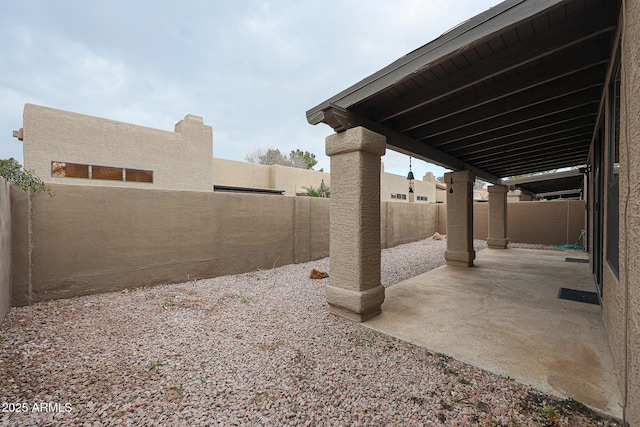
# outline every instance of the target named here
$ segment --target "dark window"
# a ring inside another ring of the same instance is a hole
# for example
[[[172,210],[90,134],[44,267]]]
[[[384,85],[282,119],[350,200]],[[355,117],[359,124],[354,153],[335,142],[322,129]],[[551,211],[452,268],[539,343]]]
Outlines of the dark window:
[[[125,172],[126,177],[126,181],[139,182],[144,182],[153,183],[153,172],[146,170],[130,169],[126,169]]]
[[[92,166],[92,179],[114,180],[123,181],[123,170],[122,168],[103,166]]]
[[[619,167],[620,114],[620,90],[621,86],[620,81],[621,76],[620,67],[620,61],[618,56],[609,86],[608,100],[609,108],[609,137],[607,143],[608,148],[607,175],[607,192],[606,229],[607,233],[606,240],[606,258],[609,265],[617,278],[619,279],[619,177],[615,170]]]
[[[71,163],[61,162],[55,162],[55,161],[51,163],[51,176],[54,177],[84,178],[89,178],[89,165]]]

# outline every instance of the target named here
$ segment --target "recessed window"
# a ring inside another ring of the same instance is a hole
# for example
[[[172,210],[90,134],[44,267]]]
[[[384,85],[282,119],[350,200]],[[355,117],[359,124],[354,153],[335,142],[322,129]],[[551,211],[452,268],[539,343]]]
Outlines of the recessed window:
[[[57,162],[53,161],[51,167],[51,175],[54,177],[84,178],[89,178],[89,165],[71,163],[61,162]]]
[[[119,181],[138,182],[153,183],[153,171],[136,169],[125,169],[120,167],[100,166],[54,161],[51,164],[51,177],[77,178],[94,179]]]
[[[126,169],[125,176],[126,174],[126,181],[137,182],[144,182],[153,183],[153,172],[146,170],[130,169]]]
[[[92,166],[92,179],[114,180],[123,181],[123,168],[112,167],[104,166]]]

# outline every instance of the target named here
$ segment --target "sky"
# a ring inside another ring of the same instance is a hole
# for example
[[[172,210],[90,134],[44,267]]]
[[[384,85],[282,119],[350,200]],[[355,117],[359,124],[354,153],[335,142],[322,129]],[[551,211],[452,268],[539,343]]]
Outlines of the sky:
[[[24,104],[31,103],[170,131],[187,113],[202,116],[205,124],[213,127],[213,152],[215,157],[243,161],[246,155],[258,149],[276,148],[286,153],[296,149],[315,153],[318,163],[315,168],[329,171],[329,158],[324,154],[325,138],[333,132],[326,124],[310,125],[306,120],[306,111],[468,19],[497,4],[500,0],[326,0],[322,1],[186,0],[0,0],[0,158],[14,157],[22,162],[22,142],[12,136],[12,131],[21,129]],[[409,164],[408,156],[388,150],[384,157],[385,171],[406,175]],[[418,180],[429,170],[439,177],[446,171],[442,168],[414,159],[411,164]]]

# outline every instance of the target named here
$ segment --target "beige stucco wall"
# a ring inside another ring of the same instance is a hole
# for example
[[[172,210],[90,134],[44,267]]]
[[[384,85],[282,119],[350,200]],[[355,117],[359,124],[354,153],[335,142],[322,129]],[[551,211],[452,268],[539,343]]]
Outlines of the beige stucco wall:
[[[636,1],[627,1],[623,3],[622,40],[622,84],[621,93],[619,203],[619,262],[620,278],[618,282],[605,260],[603,287],[603,307],[605,324],[619,374],[622,389],[626,394],[626,419],[629,425],[640,425],[640,256],[640,190],[640,46],[637,42],[640,38],[640,3]]]
[[[322,258],[329,254],[329,213],[331,199],[248,194],[131,189],[112,187],[80,186],[52,184],[56,197],[38,196],[30,199],[19,189],[11,187],[12,300],[14,305],[26,305],[36,301],[180,281],[194,278],[218,276]],[[446,222],[446,206],[424,203],[380,202],[380,225],[381,247],[385,248],[425,238],[440,230],[443,235]],[[557,211],[564,205],[581,202],[564,201],[543,203],[521,203],[523,210],[543,204],[555,207],[547,216],[534,220],[527,214],[526,225],[535,220],[548,227],[558,218]],[[486,222],[486,204],[476,204],[476,221]],[[482,233],[482,226],[476,225],[476,231]],[[566,222],[562,221],[560,227],[566,229]]]
[[[268,165],[263,165],[217,158],[213,158],[213,168],[214,184],[217,185],[273,189],[272,168]]]
[[[0,324],[10,308],[11,302],[11,212],[10,189],[9,184],[0,176]]]
[[[26,199],[16,201],[14,210],[20,214],[13,235],[18,237],[13,246],[16,255],[13,262],[15,304],[20,305],[43,300],[222,275],[249,271],[325,257],[328,253],[329,200],[246,194],[130,189],[111,187],[77,186],[51,184],[56,194],[54,198],[38,197],[32,199],[30,210]],[[299,198],[302,206],[313,204],[313,210],[296,209]],[[29,228],[31,232],[31,246],[29,242]],[[303,218],[311,212],[311,218]]]
[[[381,248],[387,248],[423,239],[433,235],[438,229],[438,206],[434,204],[424,203],[399,203],[394,201],[392,202],[381,202]]]
[[[271,165],[272,171],[273,183],[272,188],[281,190],[285,190],[285,195],[289,195],[294,196],[298,193],[306,193],[305,187],[319,188],[323,179],[327,187],[331,186],[330,173],[316,171],[305,169],[289,167],[278,165]]]
[[[508,204],[507,217],[507,235],[510,242],[549,244],[555,245],[575,243],[585,226],[584,216],[585,208],[585,201],[573,200],[556,200],[552,201],[517,202]],[[579,243],[583,246],[583,240]]]
[[[559,201],[536,202],[523,202],[507,203],[507,236],[510,242],[556,245],[575,243],[578,237],[585,226],[584,207],[584,201],[570,200],[557,200]],[[488,235],[488,203],[474,203],[474,239],[486,239]],[[439,230],[440,234],[446,234],[446,205],[439,205]]]
[[[393,201],[404,202],[409,202],[409,181],[404,176],[388,173],[384,171],[384,165],[381,161],[381,201],[392,201],[391,194],[394,193],[407,195],[407,200],[397,200],[393,199]],[[427,197],[426,203],[432,203],[436,202],[435,178],[432,173],[426,173],[421,180],[416,176],[414,180],[414,188],[415,202],[418,203],[418,196],[423,196]]]
[[[305,187],[319,188],[323,179],[326,186],[330,188],[330,174],[312,170],[275,165],[266,165],[215,158],[213,162],[214,176],[214,184],[219,185],[284,190],[286,196],[294,196],[298,193],[306,193]]]
[[[49,183],[92,185],[204,191],[213,191],[213,146],[212,127],[202,124],[202,118],[190,115],[176,124],[175,132],[167,131],[30,104],[25,104],[23,119],[23,138],[24,166],[35,171],[40,178]],[[51,161],[140,169],[153,171],[153,183],[144,183],[51,177]]]

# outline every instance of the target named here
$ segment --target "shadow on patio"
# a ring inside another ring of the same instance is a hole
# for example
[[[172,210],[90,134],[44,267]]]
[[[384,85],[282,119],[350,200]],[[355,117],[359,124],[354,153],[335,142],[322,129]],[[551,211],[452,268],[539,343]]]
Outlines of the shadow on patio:
[[[596,291],[589,264],[565,261],[566,257],[587,259],[583,252],[516,249],[498,250],[487,249],[478,252],[474,268],[445,266],[413,278],[387,289],[382,314],[363,323],[368,327],[433,351],[442,353],[492,372],[511,377],[542,391],[564,398],[572,398],[608,415],[622,419],[622,400],[603,323],[601,306],[557,299],[560,287],[589,291]]]

